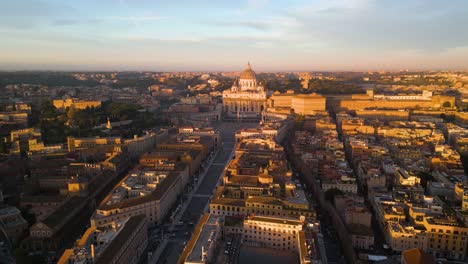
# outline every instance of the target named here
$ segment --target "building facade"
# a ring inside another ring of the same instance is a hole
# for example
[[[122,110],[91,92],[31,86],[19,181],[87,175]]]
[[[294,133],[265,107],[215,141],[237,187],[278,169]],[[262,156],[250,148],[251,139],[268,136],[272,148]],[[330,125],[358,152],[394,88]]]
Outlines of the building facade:
[[[60,109],[65,109],[68,107],[72,107],[72,105],[75,109],[79,109],[82,110],[88,108],[96,108],[101,107],[101,101],[91,101],[81,100],[74,98],[68,98],[63,100],[59,99],[57,100],[53,100],[53,104],[55,108]]]
[[[245,118],[260,118],[263,111],[265,110],[267,101],[267,95],[264,87],[258,84],[256,74],[251,68],[250,63],[249,63],[244,71],[240,74],[240,78],[236,79],[231,89],[224,91],[222,95],[223,101],[223,113],[229,118],[236,118],[240,119]]]
[[[298,219],[293,219],[258,216],[251,216],[244,220],[243,231],[243,241],[248,244],[286,251],[296,251],[298,246],[297,239],[300,231],[302,231],[305,218],[301,217]]]
[[[144,254],[148,243],[147,230],[147,218],[143,215],[138,215],[112,222],[98,228],[94,226],[89,227],[85,232],[82,237],[77,240],[74,247],[66,250],[58,262],[59,264],[102,263],[129,263],[138,263],[140,259]]]

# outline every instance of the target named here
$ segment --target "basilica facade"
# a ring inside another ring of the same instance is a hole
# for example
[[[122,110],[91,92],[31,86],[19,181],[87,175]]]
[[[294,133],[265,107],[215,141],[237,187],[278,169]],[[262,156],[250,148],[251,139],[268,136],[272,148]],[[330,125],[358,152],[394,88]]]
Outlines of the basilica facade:
[[[224,114],[227,118],[246,119],[253,119],[260,118],[267,105],[267,94],[263,86],[258,84],[255,72],[254,72],[251,67],[249,62],[246,68],[240,75],[239,79],[235,80],[232,86],[229,90],[225,90],[222,95],[223,101],[223,110]]]

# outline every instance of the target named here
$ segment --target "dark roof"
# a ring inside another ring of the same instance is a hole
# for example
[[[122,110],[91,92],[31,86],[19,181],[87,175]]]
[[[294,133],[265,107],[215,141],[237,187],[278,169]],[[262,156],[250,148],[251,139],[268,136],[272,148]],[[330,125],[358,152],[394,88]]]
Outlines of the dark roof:
[[[58,224],[63,224],[69,214],[76,213],[79,208],[84,205],[85,201],[88,198],[75,196],[76,197],[72,197],[57,209],[42,222],[51,228],[55,228]]]
[[[372,228],[366,226],[361,224],[349,224],[348,227],[349,232],[356,235],[369,236],[373,236],[374,234]]]
[[[146,220],[144,215],[139,215],[130,217],[123,228],[104,250],[95,263],[96,264],[103,264],[112,263],[112,261],[121,248],[127,241],[132,234],[137,231],[138,227]],[[146,233],[146,230],[142,231]]]
[[[31,170],[38,169],[51,168],[61,168],[61,167],[69,165],[72,161],[72,160],[62,158],[60,159],[41,159],[33,160],[31,163]]]
[[[44,202],[55,203],[62,203],[66,197],[59,195],[26,195],[22,197],[21,202],[22,203],[40,203]]]
[[[402,252],[402,255],[408,264],[430,264],[435,263],[433,256],[425,253],[420,250],[421,249],[415,248],[413,249],[407,250]]]

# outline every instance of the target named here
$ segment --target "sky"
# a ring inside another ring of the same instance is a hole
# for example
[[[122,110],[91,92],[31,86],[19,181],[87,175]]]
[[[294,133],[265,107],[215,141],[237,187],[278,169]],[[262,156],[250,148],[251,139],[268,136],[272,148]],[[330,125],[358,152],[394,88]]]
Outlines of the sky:
[[[241,70],[249,60],[254,69],[260,71],[334,71],[338,70],[355,71],[380,70],[468,70],[468,1],[462,0],[230,0],[1,0],[0,5],[0,70],[141,70],[164,71],[222,71]]]

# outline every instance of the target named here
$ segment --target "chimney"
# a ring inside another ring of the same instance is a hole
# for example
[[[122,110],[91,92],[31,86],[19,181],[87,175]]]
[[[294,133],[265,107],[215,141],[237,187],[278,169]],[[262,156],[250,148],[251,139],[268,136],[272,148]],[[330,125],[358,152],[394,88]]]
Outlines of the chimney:
[[[91,257],[94,262],[95,257],[95,253],[94,244],[91,244]]]
[[[206,253],[204,247],[205,246],[202,246],[201,251],[201,258],[202,262],[205,262],[206,260]]]

